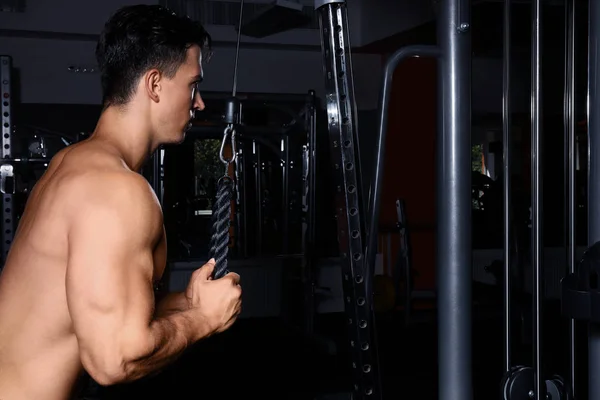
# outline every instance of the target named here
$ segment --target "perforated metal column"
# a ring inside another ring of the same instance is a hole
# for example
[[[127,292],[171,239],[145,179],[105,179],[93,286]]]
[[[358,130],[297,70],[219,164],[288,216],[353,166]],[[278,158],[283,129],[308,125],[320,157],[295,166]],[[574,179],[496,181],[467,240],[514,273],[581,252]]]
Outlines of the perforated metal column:
[[[335,198],[339,245],[343,279],[345,303],[353,361],[354,381],[354,399],[381,398],[377,354],[374,338],[374,322],[372,302],[372,275],[365,256],[366,212],[362,203],[356,113],[351,65],[350,45],[348,37],[347,11],[345,1],[316,1],[320,21],[326,92],[326,101],[333,174],[335,185]]]
[[[12,164],[3,160],[0,166],[0,190],[2,194],[2,251],[1,258],[2,262],[0,269],[4,264],[13,240],[15,227],[13,200],[14,196],[14,169]],[[11,107],[12,100],[11,83],[11,77],[12,59],[8,56],[0,56],[0,84],[2,100],[1,108],[2,116],[2,159],[10,159],[12,156],[12,145],[11,140],[12,136]]]

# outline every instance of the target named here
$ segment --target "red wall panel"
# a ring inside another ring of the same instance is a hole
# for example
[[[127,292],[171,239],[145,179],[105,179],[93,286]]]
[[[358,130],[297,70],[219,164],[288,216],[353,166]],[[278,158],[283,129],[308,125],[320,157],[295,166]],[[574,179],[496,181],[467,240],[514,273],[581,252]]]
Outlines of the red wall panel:
[[[409,226],[413,253],[413,267],[417,270],[416,289],[426,290],[435,288],[435,205],[436,187],[435,183],[437,106],[437,60],[421,58],[411,58],[398,66],[393,79],[387,130],[385,167],[384,171],[380,227],[393,227],[397,220],[395,205],[396,198],[404,199]]]

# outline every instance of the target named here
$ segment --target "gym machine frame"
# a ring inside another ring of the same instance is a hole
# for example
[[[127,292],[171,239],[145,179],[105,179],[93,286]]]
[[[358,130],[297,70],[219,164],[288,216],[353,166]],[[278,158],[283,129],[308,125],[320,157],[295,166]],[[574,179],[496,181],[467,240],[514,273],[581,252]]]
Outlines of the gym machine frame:
[[[2,194],[3,221],[2,238],[2,266],[0,266],[1,271],[9,252],[14,236],[14,232],[16,224],[14,206],[13,206],[15,190],[14,177],[14,165],[10,160],[12,157],[12,133],[13,129],[12,122],[12,103],[11,80],[12,58],[9,56],[0,56],[0,84],[2,99],[1,111],[2,113],[2,161],[0,165],[0,191]]]
[[[565,155],[565,168],[568,173],[568,210],[566,218],[569,228],[567,262],[568,274],[562,281],[562,313],[570,318],[570,373],[574,390],[575,344],[574,340],[575,320],[582,321],[588,324],[588,399],[600,398],[600,381],[594,377],[600,369],[600,290],[598,286],[600,233],[600,180],[600,81],[597,73],[600,66],[600,44],[598,40],[600,33],[600,3],[596,1],[589,1],[588,34],[587,130],[588,134],[588,248],[575,269],[575,143],[575,70],[574,66],[575,56],[575,7],[574,0],[570,0],[568,39],[569,43],[567,73],[569,79],[565,81],[565,141],[568,146],[568,150]]]
[[[336,179],[336,210],[345,302],[353,358],[354,380],[354,398],[382,398],[373,310],[373,278],[377,239],[387,118],[393,73],[399,63],[410,57],[438,57],[441,81],[439,105],[441,116],[438,128],[438,159],[445,161],[437,166],[439,195],[437,200],[438,226],[437,255],[439,330],[439,400],[470,400],[472,396],[471,381],[471,262],[470,111],[471,107],[470,72],[471,39],[470,28],[470,0],[441,0],[438,22],[439,46],[410,46],[401,49],[391,56],[386,65],[380,101],[380,121],[377,142],[376,166],[372,180],[366,220],[364,216],[357,127],[346,4],[346,0],[315,0],[315,6],[320,18],[329,133],[333,167]]]

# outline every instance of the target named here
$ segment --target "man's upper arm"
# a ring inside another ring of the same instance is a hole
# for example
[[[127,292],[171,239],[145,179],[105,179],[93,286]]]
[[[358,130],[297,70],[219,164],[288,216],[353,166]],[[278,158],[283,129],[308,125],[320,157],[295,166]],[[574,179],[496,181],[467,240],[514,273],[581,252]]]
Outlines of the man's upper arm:
[[[158,207],[147,184],[137,177],[125,174],[108,177],[103,176],[81,185],[76,197],[81,197],[80,206],[73,214],[69,231],[69,255],[66,279],[67,300],[75,332],[78,339],[83,362],[86,369],[104,372],[119,367],[127,347],[138,340],[150,323],[154,308],[152,285],[153,269],[153,250],[158,232],[162,226]]]

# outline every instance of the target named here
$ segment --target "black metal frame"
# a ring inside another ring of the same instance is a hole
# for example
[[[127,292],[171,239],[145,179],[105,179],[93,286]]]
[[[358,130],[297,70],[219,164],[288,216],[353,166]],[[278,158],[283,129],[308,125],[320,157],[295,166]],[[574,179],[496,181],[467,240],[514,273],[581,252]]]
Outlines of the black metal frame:
[[[468,400],[472,398],[471,349],[471,169],[470,115],[471,105],[470,75],[471,45],[469,0],[441,0],[438,21],[438,46],[412,46],[401,49],[392,56],[386,65],[380,107],[381,111],[376,162],[368,206],[368,211],[363,208],[360,181],[360,156],[358,150],[357,126],[348,35],[346,0],[315,0],[315,7],[320,17],[330,143],[336,186],[336,210],[346,310],[348,316],[355,377],[355,398],[369,397],[382,398],[374,324],[372,286],[378,230],[379,209],[383,169],[385,135],[393,72],[400,61],[413,56],[439,57],[440,86],[439,107],[442,111],[438,129],[438,160],[444,160],[437,165],[439,194],[437,201],[438,227],[437,254],[439,334],[439,399],[444,400]]]
[[[335,203],[345,302],[353,361],[354,383],[354,391],[357,398],[369,397],[374,398],[382,398],[377,349],[375,342],[375,320],[373,310],[372,284],[373,273],[365,255],[366,229],[365,211],[363,205],[357,125],[348,26],[347,11],[344,1],[317,1],[316,7],[320,19],[326,93],[326,104],[331,152],[335,186]]]
[[[2,162],[0,166],[0,191],[2,194],[2,253],[1,257],[3,266],[6,261],[14,236],[16,228],[14,200],[15,190],[14,165],[10,160],[12,157],[12,135],[13,131],[12,118],[12,105],[13,95],[11,89],[12,58],[9,56],[0,56],[0,96],[2,103],[0,108],[2,115]]]

